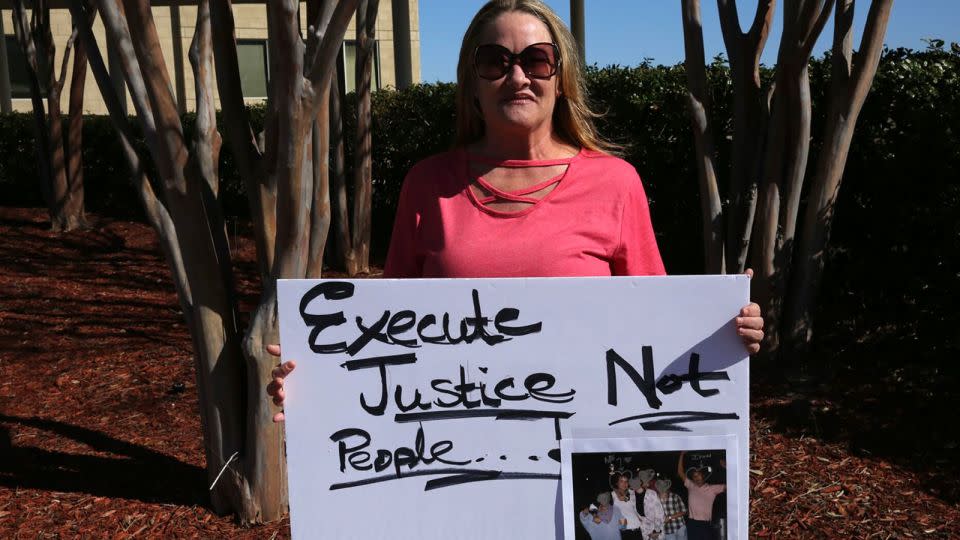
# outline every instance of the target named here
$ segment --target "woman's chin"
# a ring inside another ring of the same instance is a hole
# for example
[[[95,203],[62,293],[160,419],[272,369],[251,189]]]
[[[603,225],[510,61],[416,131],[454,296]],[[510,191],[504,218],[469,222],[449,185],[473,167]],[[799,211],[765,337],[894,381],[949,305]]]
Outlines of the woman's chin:
[[[498,124],[503,126],[504,130],[513,131],[533,131],[543,124],[543,119],[532,113],[534,111],[525,110],[523,106],[517,107],[505,107],[502,109]]]

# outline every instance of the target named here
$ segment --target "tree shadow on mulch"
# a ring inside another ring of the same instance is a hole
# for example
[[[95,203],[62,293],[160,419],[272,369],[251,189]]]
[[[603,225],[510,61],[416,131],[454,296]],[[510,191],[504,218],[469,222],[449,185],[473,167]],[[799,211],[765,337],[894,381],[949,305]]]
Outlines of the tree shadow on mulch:
[[[822,441],[844,444],[854,455],[884,459],[916,473],[920,480],[920,489],[950,504],[960,503],[960,461],[956,460],[960,438],[956,430],[956,412],[960,410],[960,393],[956,391],[960,378],[960,369],[944,364],[942,359],[949,351],[940,351],[938,361],[918,358],[917,344],[907,346],[886,340],[879,343],[846,351],[825,361],[823,350],[819,355],[820,361],[811,362],[805,374],[789,382],[772,384],[755,383],[752,400],[754,413],[769,421],[774,430],[795,437],[813,437]]]
[[[16,488],[30,488],[61,492],[79,492],[101,497],[118,497],[154,503],[207,506],[208,498],[202,487],[206,481],[205,472],[199,467],[188,464],[140,445],[112,438],[102,433],[73,425],[41,418],[25,418],[0,414],[0,423],[45,430],[87,445],[97,453],[109,455],[76,454],[24,446],[13,446],[10,436],[10,427],[0,425],[0,486]]]

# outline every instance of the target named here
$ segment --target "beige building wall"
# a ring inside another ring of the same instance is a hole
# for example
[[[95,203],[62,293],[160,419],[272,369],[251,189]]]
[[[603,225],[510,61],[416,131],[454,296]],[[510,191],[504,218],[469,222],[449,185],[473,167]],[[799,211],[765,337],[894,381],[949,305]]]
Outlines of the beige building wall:
[[[195,110],[194,79],[188,56],[191,42],[193,38],[197,10],[195,6],[179,6],[181,54],[178,63],[174,53],[174,29],[172,25],[171,6],[157,6],[152,9],[171,86],[176,97],[176,68],[182,69],[185,90],[183,98],[187,111]],[[393,27],[391,1],[399,0],[380,0],[376,25],[376,38],[379,43],[380,87],[394,87],[396,81],[394,63]],[[234,8],[236,35],[237,39],[254,39],[261,40],[267,38],[266,9],[264,4],[235,4]],[[56,76],[59,77],[65,46],[72,31],[70,14],[66,9],[51,10],[51,22],[56,48],[55,64]],[[413,81],[420,82],[420,43],[418,13],[418,0],[407,0],[410,5],[411,48]],[[84,111],[93,114],[103,114],[107,112],[92,72],[88,68],[85,90]],[[105,33],[102,21],[98,17],[94,24],[94,32],[106,62],[107,57]],[[61,102],[64,113],[67,107],[73,58],[71,54]],[[29,112],[32,108],[30,99],[12,99],[13,111]],[[2,9],[3,27],[7,34],[13,34],[12,10]],[[345,40],[354,40],[356,36],[355,19],[345,33]],[[303,15],[301,22],[302,30],[306,34],[306,2],[300,4]],[[249,98],[250,103],[262,102],[265,98]],[[128,112],[134,114],[133,106],[128,97]]]

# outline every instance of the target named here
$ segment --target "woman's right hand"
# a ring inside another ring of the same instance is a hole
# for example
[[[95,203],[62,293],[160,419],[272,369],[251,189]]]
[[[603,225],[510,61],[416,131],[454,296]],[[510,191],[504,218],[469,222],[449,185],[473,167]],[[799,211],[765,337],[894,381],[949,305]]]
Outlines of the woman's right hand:
[[[271,374],[273,378],[266,388],[267,394],[271,396],[275,405],[282,407],[285,398],[284,383],[284,379],[295,369],[296,365],[294,361],[287,361],[279,365],[273,370]],[[267,353],[279,358],[281,354],[281,349],[279,344],[271,344],[266,346]],[[285,419],[283,412],[277,412],[273,418],[273,422],[283,422]]]

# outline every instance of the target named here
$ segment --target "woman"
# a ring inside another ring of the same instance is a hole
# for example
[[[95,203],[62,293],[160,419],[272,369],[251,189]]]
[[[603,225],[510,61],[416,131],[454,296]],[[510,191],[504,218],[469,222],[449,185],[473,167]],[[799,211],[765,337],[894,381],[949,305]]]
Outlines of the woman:
[[[609,153],[614,147],[600,138],[592,122],[595,116],[586,103],[585,87],[573,37],[559,18],[541,0],[493,0],[482,7],[467,29],[459,56],[457,101],[457,148],[420,162],[409,172],[402,189],[383,277],[400,278],[437,277],[507,277],[661,275],[665,273],[651,225],[645,192],[634,168]],[[736,320],[737,331],[751,354],[757,352],[763,336],[759,306],[750,303]],[[279,406],[284,401],[283,380],[295,366],[288,361],[277,368],[267,391]],[[279,354],[279,347],[268,346],[270,353]]]
[[[614,507],[622,514],[624,521],[620,536],[625,540],[633,539],[644,540],[644,536],[642,528],[645,516],[641,516],[637,509],[637,501],[638,493],[628,486],[630,480],[627,474],[618,471],[611,476],[611,495]]]

